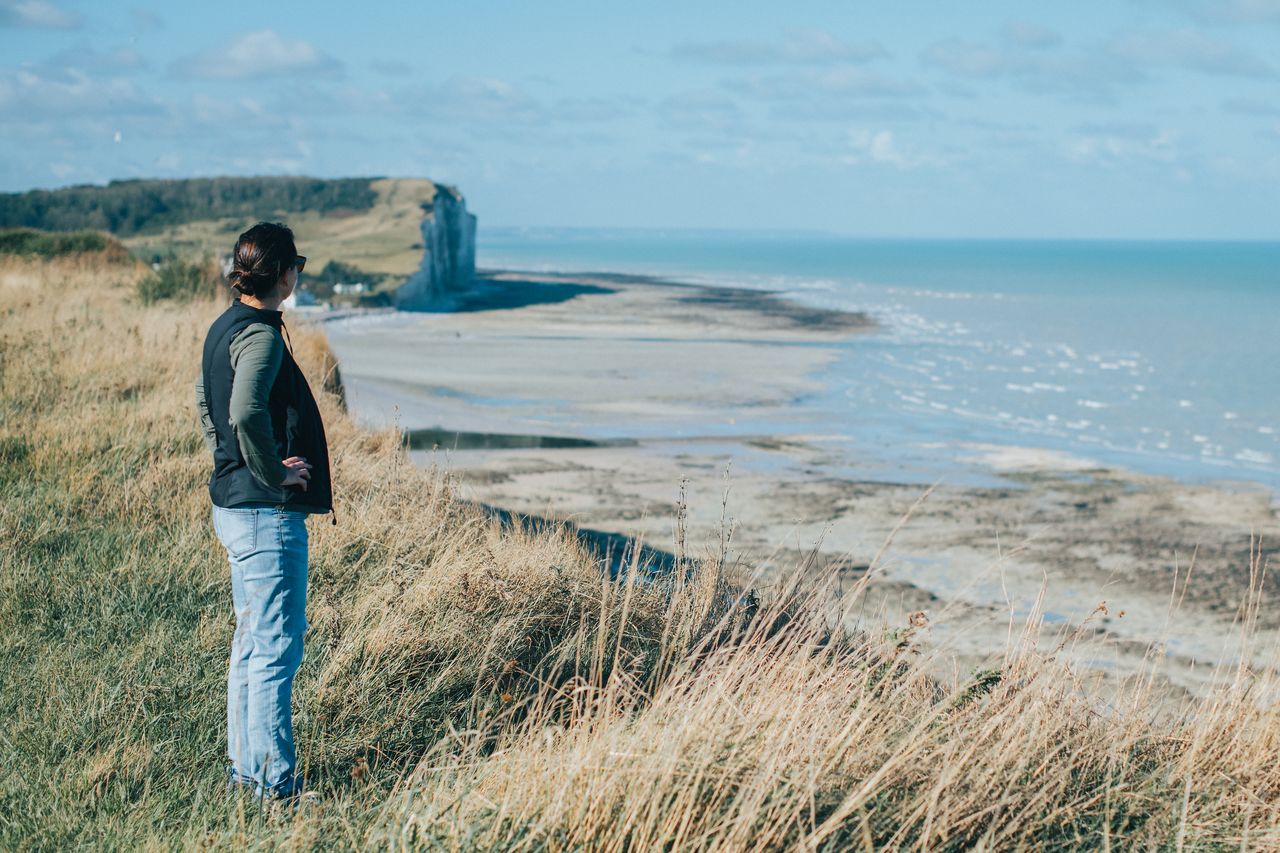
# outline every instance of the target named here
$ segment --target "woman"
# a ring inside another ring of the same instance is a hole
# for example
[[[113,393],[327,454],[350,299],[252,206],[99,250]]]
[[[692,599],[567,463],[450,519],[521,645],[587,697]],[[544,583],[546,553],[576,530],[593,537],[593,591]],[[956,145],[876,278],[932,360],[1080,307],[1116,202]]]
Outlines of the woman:
[[[228,554],[236,622],[228,677],[227,722],[231,783],[250,786],[260,797],[295,798],[300,792],[291,716],[291,684],[302,657],[308,558],[307,514],[332,512],[328,451],[318,405],[284,341],[280,305],[294,290],[306,259],[297,254],[292,232],[282,224],[259,223],[238,237],[229,281],[239,295],[211,326],[204,344],[202,371],[196,389],[204,436],[213,454],[214,468],[209,484],[215,532]]]

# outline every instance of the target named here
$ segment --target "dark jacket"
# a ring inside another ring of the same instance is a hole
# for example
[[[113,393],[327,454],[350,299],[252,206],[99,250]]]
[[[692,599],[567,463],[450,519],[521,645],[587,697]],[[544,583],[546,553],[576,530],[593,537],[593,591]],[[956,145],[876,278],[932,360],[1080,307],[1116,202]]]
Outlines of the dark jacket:
[[[202,381],[207,406],[216,434],[213,471],[209,484],[210,497],[215,505],[227,508],[253,503],[270,503],[305,512],[326,513],[332,511],[332,492],[327,444],[319,409],[304,376],[287,348],[270,392],[268,403],[273,435],[280,459],[302,455],[312,466],[307,491],[297,486],[285,487],[257,479],[248,468],[230,419],[230,400],[234,371],[231,364],[230,344],[237,334],[252,324],[261,323],[282,331],[283,323],[281,312],[252,308],[236,299],[211,326],[205,340],[202,365]]]

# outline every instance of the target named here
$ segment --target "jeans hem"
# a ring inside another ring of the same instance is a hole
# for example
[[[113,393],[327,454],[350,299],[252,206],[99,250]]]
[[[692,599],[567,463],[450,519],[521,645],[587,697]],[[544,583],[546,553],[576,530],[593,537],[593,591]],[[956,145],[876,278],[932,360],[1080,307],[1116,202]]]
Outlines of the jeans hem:
[[[228,793],[233,793],[238,789],[244,789],[252,793],[255,798],[277,800],[289,799],[297,795],[302,789],[299,777],[293,776],[287,781],[271,786],[261,784],[258,780],[247,777],[237,772],[234,767],[228,766],[227,771],[228,776],[227,783]]]

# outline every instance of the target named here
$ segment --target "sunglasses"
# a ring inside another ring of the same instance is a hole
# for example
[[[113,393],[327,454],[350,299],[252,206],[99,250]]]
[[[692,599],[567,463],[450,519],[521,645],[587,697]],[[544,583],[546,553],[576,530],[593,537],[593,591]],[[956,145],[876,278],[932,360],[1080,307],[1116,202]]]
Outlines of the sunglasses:
[[[290,266],[296,267],[299,274],[304,270],[307,258],[304,256],[298,255]]]

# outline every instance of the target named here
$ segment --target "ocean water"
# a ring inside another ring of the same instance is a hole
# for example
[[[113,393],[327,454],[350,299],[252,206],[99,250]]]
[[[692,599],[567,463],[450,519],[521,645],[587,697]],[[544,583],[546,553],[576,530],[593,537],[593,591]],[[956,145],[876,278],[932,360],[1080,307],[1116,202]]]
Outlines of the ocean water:
[[[639,272],[693,282],[736,285],[781,292],[807,304],[868,312],[881,324],[879,332],[850,341],[827,376],[828,391],[805,404],[812,410],[804,426],[848,443],[852,453],[925,477],[947,474],[972,444],[1016,445],[1060,450],[1100,462],[1192,481],[1249,480],[1280,491],[1280,243],[1206,242],[858,240],[824,234],[480,229],[479,266],[543,270]]]

